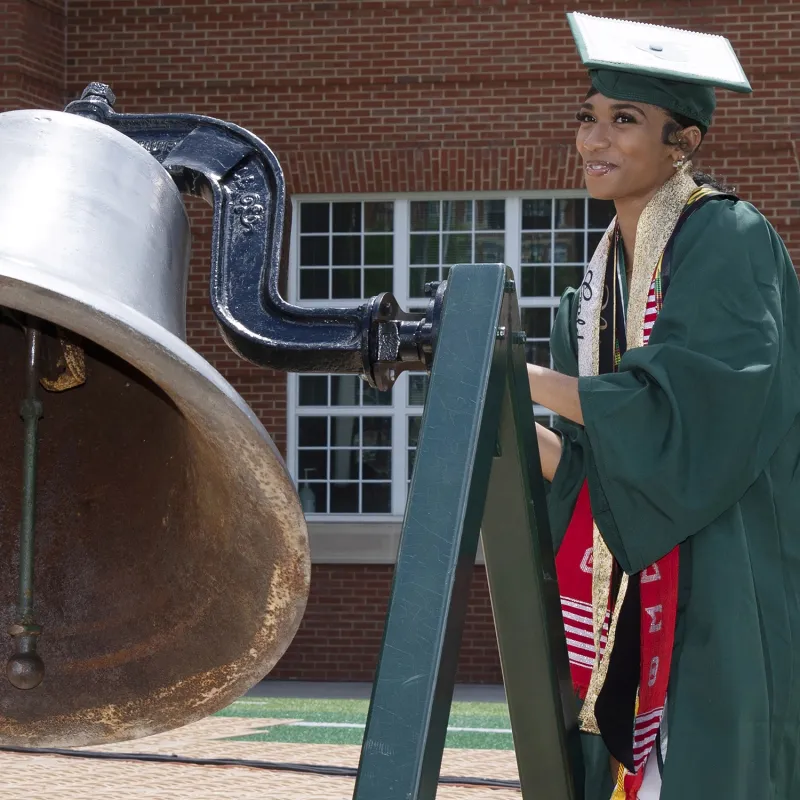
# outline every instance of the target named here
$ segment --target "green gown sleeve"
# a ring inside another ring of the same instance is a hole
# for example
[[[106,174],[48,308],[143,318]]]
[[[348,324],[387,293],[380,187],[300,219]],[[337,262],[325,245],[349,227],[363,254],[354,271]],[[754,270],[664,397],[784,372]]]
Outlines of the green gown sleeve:
[[[558,467],[548,488],[548,509],[554,548],[556,551],[563,540],[568,525],[580,490],[586,479],[584,449],[588,444],[583,427],[557,416],[552,427],[562,438],[562,452]],[[550,344],[555,370],[577,378],[578,372],[576,326],[576,289],[568,289],[562,297],[551,335]]]
[[[710,523],[738,501],[759,475],[792,423],[795,404],[790,395],[798,390],[798,365],[785,355],[784,315],[799,310],[786,308],[781,296],[788,280],[797,281],[783,243],[763,216],[747,203],[714,199],[692,215],[674,242],[671,286],[647,347],[627,351],[616,374],[579,378],[579,392],[589,447],[584,449],[593,512],[599,528],[616,559],[627,573],[640,571]]]

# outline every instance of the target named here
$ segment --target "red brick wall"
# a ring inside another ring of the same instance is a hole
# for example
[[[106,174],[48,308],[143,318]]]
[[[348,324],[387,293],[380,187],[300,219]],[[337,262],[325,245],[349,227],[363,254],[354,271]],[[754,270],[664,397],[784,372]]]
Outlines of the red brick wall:
[[[292,192],[520,189],[560,188],[579,185],[580,174],[573,146],[574,110],[587,85],[564,15],[575,3],[532,0],[354,0],[253,3],[151,0],[77,0],[69,2],[69,89],[75,93],[88,79],[110,80],[128,110],[196,110],[230,118],[260,134],[279,155]],[[705,146],[704,164],[735,183],[771,217],[800,262],[800,234],[791,202],[800,195],[797,154],[792,137],[797,138],[798,116],[792,104],[799,88],[796,5],[792,0],[710,0],[595,2],[581,6],[588,13],[607,13],[723,34],[731,38],[756,91],[750,98],[721,91],[718,117]]]
[[[45,0],[0,0],[0,108],[40,104],[55,108],[93,79],[111,82],[119,98],[118,111],[196,111],[227,118],[255,131],[274,149],[284,167],[290,192],[369,192],[551,189],[581,185],[573,144],[575,109],[587,87],[563,14],[575,3],[540,0],[356,0],[241,3],[223,0],[68,0],[66,26],[66,68],[63,72],[64,4]],[[716,122],[704,146],[701,164],[735,185],[770,217],[800,265],[800,169],[798,163],[800,60],[796,3],[791,0],[629,0],[589,0],[580,9],[724,34],[731,38],[756,91],[750,98],[722,92]],[[310,677],[322,662],[329,677],[358,677],[372,672],[388,590],[389,567],[315,567],[312,600],[301,634],[275,674]],[[240,364],[220,341],[207,301],[208,212],[192,202],[195,249],[189,304],[190,342],[226,376],[256,410],[281,448],[285,446],[285,378]],[[473,601],[477,615],[469,619],[462,678],[496,680],[499,674],[483,579],[478,576]],[[341,580],[349,601],[340,601],[334,582]]]
[[[65,3],[52,0],[0,0],[0,111],[29,107],[59,108],[64,105],[66,74],[66,24]]]
[[[392,580],[393,567],[386,565],[363,566],[315,565],[312,571],[312,588],[306,613],[297,636],[285,655],[271,674],[271,678],[296,678],[310,680],[342,680],[371,681],[375,671]],[[485,570],[479,566],[474,573],[463,638],[457,680],[469,683],[497,683],[502,682]]]

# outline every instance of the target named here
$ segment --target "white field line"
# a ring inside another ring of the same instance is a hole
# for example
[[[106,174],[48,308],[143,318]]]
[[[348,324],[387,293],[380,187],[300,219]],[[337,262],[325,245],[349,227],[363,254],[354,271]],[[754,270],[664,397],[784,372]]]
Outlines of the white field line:
[[[288,726],[298,727],[321,728],[335,728],[358,729],[364,729],[365,725],[361,723],[314,722],[309,721],[289,722]],[[453,727],[448,727],[449,732],[489,733],[498,734],[512,734],[512,729],[496,728]]]

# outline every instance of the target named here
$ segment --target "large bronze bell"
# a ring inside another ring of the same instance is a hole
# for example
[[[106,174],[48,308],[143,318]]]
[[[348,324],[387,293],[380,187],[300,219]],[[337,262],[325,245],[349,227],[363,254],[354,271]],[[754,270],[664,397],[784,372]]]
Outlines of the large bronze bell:
[[[0,389],[0,624],[12,634],[1,639],[10,680],[0,679],[0,743],[6,745],[77,746],[139,737],[191,722],[225,706],[263,677],[281,656],[298,627],[308,595],[309,565],[306,526],[293,485],[267,432],[232,387],[184,341],[190,233],[186,213],[173,177],[141,144],[99,121],[61,112],[15,111],[0,114]],[[19,544],[21,518],[35,536],[34,550]]]

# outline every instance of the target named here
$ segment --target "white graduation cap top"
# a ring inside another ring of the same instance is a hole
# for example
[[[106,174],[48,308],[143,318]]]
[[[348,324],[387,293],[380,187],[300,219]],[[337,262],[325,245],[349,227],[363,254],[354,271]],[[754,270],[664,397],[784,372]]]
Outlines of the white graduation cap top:
[[[572,11],[567,17],[583,63],[588,68],[611,69],[659,77],[672,80],[704,84],[741,92],[752,92],[751,86],[728,39],[721,36],[632,21],[594,16]]]

